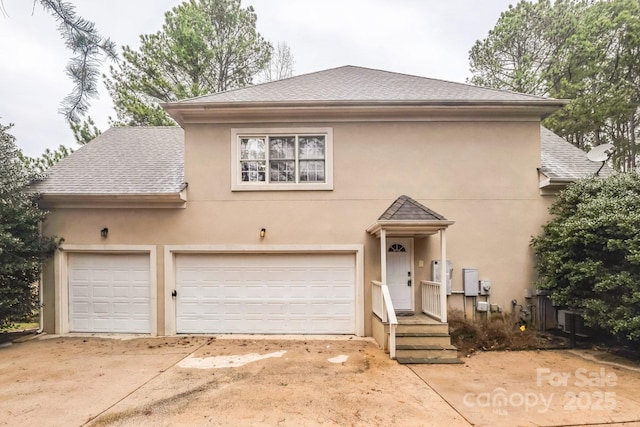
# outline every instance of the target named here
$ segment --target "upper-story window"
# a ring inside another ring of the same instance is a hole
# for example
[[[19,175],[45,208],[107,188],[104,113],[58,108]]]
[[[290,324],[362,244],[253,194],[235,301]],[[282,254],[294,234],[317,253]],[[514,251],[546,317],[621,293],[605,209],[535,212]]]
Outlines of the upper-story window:
[[[330,128],[311,129],[232,129],[232,187],[233,191],[272,190],[329,190],[333,189],[332,170],[332,132]]]

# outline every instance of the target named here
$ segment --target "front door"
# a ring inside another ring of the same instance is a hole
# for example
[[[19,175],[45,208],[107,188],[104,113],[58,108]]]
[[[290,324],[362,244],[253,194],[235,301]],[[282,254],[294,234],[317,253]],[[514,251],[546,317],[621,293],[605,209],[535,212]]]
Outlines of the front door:
[[[386,266],[387,272],[386,282],[389,288],[393,305],[396,311],[413,311],[413,281],[411,267],[411,247],[412,239],[408,238],[389,238],[387,242],[386,258],[387,262]]]

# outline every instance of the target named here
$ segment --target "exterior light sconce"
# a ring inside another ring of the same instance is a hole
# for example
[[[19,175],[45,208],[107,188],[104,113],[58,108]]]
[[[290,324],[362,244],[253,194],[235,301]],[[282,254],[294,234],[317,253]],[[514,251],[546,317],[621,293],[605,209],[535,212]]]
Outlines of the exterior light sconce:
[[[266,228],[261,228],[260,233],[260,237],[263,238],[265,237],[266,233]]]
[[[107,238],[108,236],[109,229],[106,227],[100,230],[100,234],[102,238]]]

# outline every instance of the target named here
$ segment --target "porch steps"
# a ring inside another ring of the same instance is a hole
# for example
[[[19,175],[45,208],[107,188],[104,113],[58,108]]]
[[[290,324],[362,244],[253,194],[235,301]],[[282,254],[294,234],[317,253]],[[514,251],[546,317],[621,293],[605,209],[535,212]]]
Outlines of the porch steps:
[[[403,359],[436,359],[436,360],[457,358],[457,349],[450,345],[396,345],[396,358],[401,364]]]
[[[448,324],[444,324],[433,319],[423,314],[416,314],[412,316],[402,316],[398,317],[398,325],[396,329],[396,360],[402,364],[460,364],[464,362],[457,358],[457,348],[451,345],[450,336],[448,332]]]

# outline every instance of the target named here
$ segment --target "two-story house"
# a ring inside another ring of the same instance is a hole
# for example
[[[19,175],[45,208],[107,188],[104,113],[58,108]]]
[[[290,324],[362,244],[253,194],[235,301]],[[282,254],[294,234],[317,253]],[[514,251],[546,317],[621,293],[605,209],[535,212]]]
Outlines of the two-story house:
[[[383,331],[393,314],[427,313],[445,323],[447,306],[474,310],[479,300],[496,309],[511,310],[511,299],[520,299],[535,280],[530,239],[548,219],[548,207],[557,188],[599,167],[589,163],[581,152],[541,127],[540,120],[563,106],[565,101],[357,67],[347,66],[163,105],[179,127],[112,128],[50,169],[48,177],[34,186],[50,212],[43,231],[65,240],[43,275],[45,331],[52,333],[83,332],[134,333],[166,335],[197,333],[288,334],[348,334],[372,336],[387,347]],[[477,271],[476,279],[491,283],[489,295],[463,296],[463,271]],[[451,294],[438,283],[448,269],[441,260],[450,260]],[[558,159],[559,150],[570,155]]]

